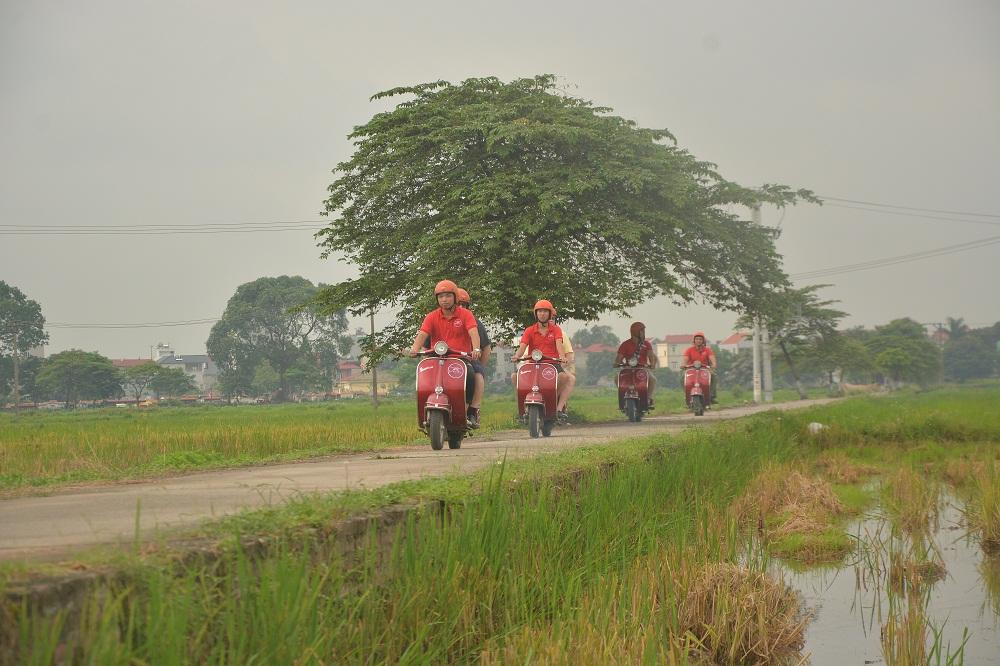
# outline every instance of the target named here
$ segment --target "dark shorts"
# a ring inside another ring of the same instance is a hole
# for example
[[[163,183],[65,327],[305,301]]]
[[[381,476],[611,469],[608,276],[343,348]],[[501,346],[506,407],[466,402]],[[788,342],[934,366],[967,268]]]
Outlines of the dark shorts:
[[[563,369],[562,364],[558,363],[552,363],[552,365],[556,368],[557,372],[557,373],[561,373],[565,372],[564,367]]]
[[[470,360],[465,362],[471,366],[474,373],[481,374],[485,379],[485,369],[481,361],[477,360]]]

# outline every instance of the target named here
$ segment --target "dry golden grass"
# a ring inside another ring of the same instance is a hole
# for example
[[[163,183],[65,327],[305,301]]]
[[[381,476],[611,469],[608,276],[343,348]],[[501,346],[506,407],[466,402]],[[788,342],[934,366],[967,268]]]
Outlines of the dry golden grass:
[[[815,464],[816,470],[830,480],[835,483],[852,485],[877,473],[878,469],[873,466],[855,462],[850,460],[843,453],[827,452],[822,455]]]
[[[682,554],[661,554],[638,561],[624,576],[607,575],[583,601],[574,617],[547,625],[525,627],[499,640],[494,639],[479,656],[482,666],[502,664],[543,664],[549,666],[652,663],[663,664],[761,664],[794,663],[800,656],[810,615],[803,609],[800,597],[788,586],[764,573],[729,563],[705,562],[702,550],[693,547]]]
[[[845,514],[845,508],[834,492],[830,483],[818,476],[807,476],[796,470],[786,467],[772,467],[762,472],[750,485],[733,506],[733,514],[743,524],[756,522],[759,527],[765,525],[773,518],[780,518],[779,522],[771,527],[769,532],[773,537],[794,533],[809,533],[820,532],[830,525],[832,518]]]

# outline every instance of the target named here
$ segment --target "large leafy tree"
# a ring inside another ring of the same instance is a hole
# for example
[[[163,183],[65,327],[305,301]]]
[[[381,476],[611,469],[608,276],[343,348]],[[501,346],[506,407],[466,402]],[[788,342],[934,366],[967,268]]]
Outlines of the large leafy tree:
[[[813,285],[802,288],[785,288],[764,299],[757,313],[763,325],[767,326],[773,343],[777,345],[794,379],[795,385],[801,399],[807,398],[795,360],[804,354],[822,338],[835,335],[838,323],[847,314],[831,307],[836,301],[821,299],[816,292],[827,285]],[[753,316],[748,314],[740,318],[736,327],[751,327]]]
[[[449,278],[477,294],[476,312],[502,337],[513,334],[531,318],[530,306],[540,297],[550,297],[564,318],[592,321],[607,310],[621,313],[652,297],[666,295],[681,303],[700,297],[721,308],[747,309],[787,282],[774,246],[775,233],[733,213],[734,205],[788,204],[812,194],[773,185],[750,190],[722,178],[711,163],[699,161],[679,146],[667,129],[646,129],[611,113],[611,109],[559,93],[553,76],[545,75],[506,82],[493,78],[477,78],[454,84],[442,81],[392,89],[376,95],[372,99],[406,97],[393,110],[378,114],[350,134],[357,148],[351,158],[337,166],[324,211],[335,219],[317,235],[325,256],[336,253],[357,265],[359,276],[323,290],[320,301],[331,311],[348,306],[355,315],[385,308],[397,312],[394,322],[365,342],[371,361],[409,342],[422,315],[435,306],[430,290],[438,279]]]
[[[11,361],[10,391],[16,405],[20,400],[22,381],[20,375],[22,360],[29,350],[47,342],[48,336],[44,329],[45,320],[38,302],[28,298],[19,288],[0,280],[0,357],[9,357]]]
[[[151,384],[154,379],[162,369],[156,362],[151,360],[126,368],[122,374],[122,384],[133,396],[137,400],[141,399],[144,394]]]
[[[180,396],[190,393],[196,390],[196,385],[193,379],[180,368],[165,368],[161,367],[153,376],[150,381],[149,387],[158,397],[163,396],[173,397]]]
[[[944,373],[947,378],[962,381],[993,376],[997,366],[998,354],[995,348],[982,336],[970,334],[951,339],[944,345],[943,354]]]
[[[572,336],[573,347],[582,349],[592,344],[598,343],[616,346],[616,348],[619,344],[619,338],[611,327],[606,325],[596,325],[591,328],[583,328],[579,330]]]
[[[343,310],[320,314],[316,305],[317,287],[307,279],[297,276],[266,277],[241,285],[230,299],[220,321],[214,325],[207,343],[208,352],[222,369],[222,382],[226,393],[252,386],[257,367],[265,360],[278,376],[278,400],[288,399],[292,388],[288,375],[292,369],[304,364],[318,367],[336,362],[335,355],[347,326],[346,316]]]
[[[885,325],[877,327],[873,334],[864,342],[874,360],[875,366],[895,383],[907,381],[926,386],[938,380],[941,374],[942,365],[940,348],[928,339],[921,325],[909,318],[894,320]]]
[[[46,359],[37,377],[37,384],[49,395],[64,401],[67,407],[74,406],[81,400],[97,400],[121,395],[121,376],[118,370],[109,359],[96,352],[87,352],[75,349],[58,353]]]

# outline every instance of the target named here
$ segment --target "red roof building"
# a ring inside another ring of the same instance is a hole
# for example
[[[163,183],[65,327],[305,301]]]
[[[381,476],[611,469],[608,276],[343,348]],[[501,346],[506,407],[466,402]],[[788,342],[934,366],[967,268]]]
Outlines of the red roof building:
[[[617,347],[608,344],[600,343],[594,343],[578,351],[582,352],[582,353],[617,352]]]
[[[140,358],[138,359],[113,359],[112,362],[115,367],[122,369],[126,369],[146,363],[154,362],[150,359]]]

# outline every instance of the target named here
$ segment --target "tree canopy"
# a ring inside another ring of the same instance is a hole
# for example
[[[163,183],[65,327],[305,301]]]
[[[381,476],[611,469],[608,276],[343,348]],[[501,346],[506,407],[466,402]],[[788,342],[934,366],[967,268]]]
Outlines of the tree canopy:
[[[645,129],[606,108],[558,92],[554,76],[545,75],[505,82],[492,77],[469,79],[457,85],[442,81],[392,89],[375,95],[373,99],[405,97],[393,110],[378,114],[348,135],[356,143],[353,157],[337,166],[323,212],[335,219],[317,235],[325,257],[336,253],[357,266],[359,276],[323,289],[319,300],[330,312],[347,306],[355,314],[387,309],[397,312],[394,322],[365,343],[374,359],[410,341],[422,315],[434,307],[432,286],[444,277],[477,294],[476,313],[502,336],[510,336],[531,319],[531,305],[542,296],[554,301],[561,317],[592,321],[604,312],[626,313],[631,306],[661,295],[682,303],[700,297],[718,307],[745,311],[788,282],[773,243],[777,233],[731,212],[736,207],[769,203],[782,206],[803,198],[815,201],[811,193],[772,184],[753,189],[725,180],[711,163],[700,161],[678,145],[668,129]]]
[[[48,336],[44,329],[45,318],[42,316],[40,304],[29,298],[18,288],[0,280],[0,355],[7,355],[16,352],[23,354],[32,348],[47,342]]]
[[[109,359],[96,352],[85,352],[76,348],[53,355],[46,359],[37,377],[37,384],[49,395],[64,401],[67,406],[74,406],[81,400],[95,400],[118,396],[121,392],[120,374]]]
[[[941,353],[938,347],[928,339],[921,325],[908,317],[894,320],[885,325],[876,327],[875,333],[866,340],[865,344],[872,356],[876,367],[895,382],[908,381],[924,385],[930,384],[938,380],[941,374]]]
[[[213,327],[207,343],[208,352],[220,367],[222,388],[229,396],[251,389],[259,366],[266,361],[277,376],[278,400],[285,399],[290,395],[289,373],[305,365],[318,368],[323,376],[330,376],[334,372],[326,366],[336,365],[338,346],[343,346],[343,334],[348,324],[343,310],[330,313],[318,313],[315,301],[317,286],[301,276],[264,277],[241,285],[230,299],[221,319]]]
[[[582,349],[592,344],[597,343],[611,345],[617,347],[619,344],[619,337],[610,326],[604,325],[596,325],[590,328],[583,328],[577,331],[572,337],[573,347]]]

